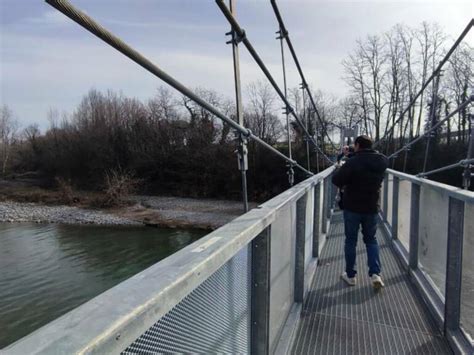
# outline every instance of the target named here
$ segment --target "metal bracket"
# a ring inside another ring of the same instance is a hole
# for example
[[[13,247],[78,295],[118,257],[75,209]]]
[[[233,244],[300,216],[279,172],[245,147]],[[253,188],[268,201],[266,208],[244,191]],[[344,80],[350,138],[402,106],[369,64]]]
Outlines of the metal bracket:
[[[238,169],[241,171],[247,171],[248,169],[248,150],[247,146],[248,142],[248,138],[249,137],[244,134],[239,132],[235,132],[235,136],[239,143],[238,144],[237,149],[233,152],[237,154],[238,162]]]
[[[288,115],[294,113],[294,109],[291,106],[287,105],[287,106],[282,108],[284,114]]]
[[[290,186],[293,186],[294,184],[294,170],[293,168],[294,164],[292,163],[287,163],[288,171],[287,170],[288,179]]]
[[[243,171],[247,171],[248,169],[248,152],[247,143],[245,139],[242,139],[239,145],[237,150],[238,160],[239,170]]]
[[[289,33],[288,32],[288,31],[280,29],[281,30],[279,30],[274,33],[278,34],[278,37],[275,38],[278,40],[287,38]]]
[[[225,35],[228,36],[233,36],[233,38],[225,43],[228,44],[238,44],[243,41],[246,37],[246,33],[245,30],[242,30],[242,32],[240,35],[236,32],[232,30],[231,31],[226,33]]]

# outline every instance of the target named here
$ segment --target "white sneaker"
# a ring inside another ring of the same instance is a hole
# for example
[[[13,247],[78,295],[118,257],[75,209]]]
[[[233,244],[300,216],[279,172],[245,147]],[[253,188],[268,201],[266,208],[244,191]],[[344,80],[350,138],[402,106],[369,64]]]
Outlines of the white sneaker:
[[[383,287],[385,286],[380,275],[376,274],[374,274],[370,277],[372,285],[375,290],[379,290]]]
[[[347,273],[345,271],[341,276],[342,279],[350,286],[355,286],[356,284],[356,277],[351,277],[353,278],[348,277]]]

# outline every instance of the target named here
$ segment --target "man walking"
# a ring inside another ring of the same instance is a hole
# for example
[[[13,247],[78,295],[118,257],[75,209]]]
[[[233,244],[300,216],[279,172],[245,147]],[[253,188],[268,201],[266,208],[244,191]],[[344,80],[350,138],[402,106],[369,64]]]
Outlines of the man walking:
[[[372,140],[367,136],[360,136],[355,139],[354,150],[354,156],[347,160],[334,174],[332,181],[337,187],[344,190],[343,196],[345,236],[345,256],[346,268],[341,278],[349,285],[354,286],[356,282],[356,249],[359,226],[362,226],[363,240],[366,246],[370,279],[374,288],[379,289],[384,286],[383,282],[380,276],[381,268],[379,253],[379,247],[375,236],[377,228],[378,210],[378,204],[381,184],[384,177],[384,173],[388,166],[388,158],[372,149]]]

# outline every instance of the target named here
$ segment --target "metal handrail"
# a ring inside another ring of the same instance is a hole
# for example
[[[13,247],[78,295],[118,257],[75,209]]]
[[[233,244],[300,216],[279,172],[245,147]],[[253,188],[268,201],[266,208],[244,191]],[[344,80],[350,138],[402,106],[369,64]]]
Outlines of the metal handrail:
[[[404,265],[438,325],[440,329],[444,329],[444,335],[455,353],[474,353],[474,343],[461,324],[462,296],[461,287],[463,275],[470,270],[463,270],[463,250],[465,246],[464,238],[473,237],[465,232],[466,222],[470,224],[469,216],[465,213],[467,205],[474,206],[474,192],[388,169],[386,173],[384,186],[382,216],[384,221],[383,226],[393,245],[395,251]],[[431,213],[426,210],[439,208],[440,206],[426,206],[426,198],[430,195],[430,191],[436,191],[436,196],[442,196],[442,204],[447,210],[447,223],[436,227],[441,228],[440,233],[444,232],[446,259],[444,282],[435,282],[429,269],[425,269],[420,257],[426,253],[425,248],[436,248],[437,246],[419,239],[427,237],[430,242],[432,236],[423,232],[423,228],[433,223]],[[402,180],[410,182],[409,189],[409,220],[403,220],[400,225],[399,211],[406,208],[406,199],[404,207],[400,205],[400,188]],[[399,236],[401,224],[405,226],[405,234]],[[468,164],[473,161],[464,160],[461,164]],[[389,181],[392,187],[389,195]],[[424,211],[425,217],[419,215]]]
[[[471,191],[467,191],[461,188],[426,179],[391,169],[387,169],[387,173],[396,177],[400,179],[400,180],[409,181],[417,185],[427,186],[436,190],[445,192],[448,196],[470,203],[474,203],[474,195]]]
[[[276,221],[278,213],[288,205],[297,201],[306,194],[315,186],[331,175],[336,167],[331,167],[318,174],[307,179],[254,209],[239,217],[204,237],[128,279],[18,341],[3,350],[10,355],[62,353],[66,354],[105,353],[119,353],[132,343],[221,267],[255,239],[259,234]],[[321,214],[324,222],[327,216]]]

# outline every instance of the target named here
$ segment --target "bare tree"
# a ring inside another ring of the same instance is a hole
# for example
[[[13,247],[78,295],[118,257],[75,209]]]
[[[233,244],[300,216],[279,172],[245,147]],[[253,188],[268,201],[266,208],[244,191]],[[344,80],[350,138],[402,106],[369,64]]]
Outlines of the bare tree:
[[[258,81],[252,83],[247,86],[247,92],[249,105],[247,106],[244,118],[246,124],[252,131],[256,135],[263,140],[270,143],[274,143],[281,137],[283,125],[275,112],[276,97],[270,85],[265,82]]]
[[[400,107],[402,105],[406,87],[404,77],[404,49],[402,41],[399,35],[399,31],[395,28],[385,34],[385,39],[387,43],[386,53],[385,53],[387,65],[387,75],[386,80],[382,83],[383,91],[385,95],[384,99],[387,105],[386,126],[384,136],[387,134],[389,127],[394,126],[397,121],[399,111],[401,110]],[[404,116],[398,121],[400,140],[401,140],[403,133]],[[396,126],[391,132],[391,138],[392,140],[396,133]]]
[[[446,89],[444,98],[447,107],[446,112],[449,112],[450,107],[457,107],[467,100],[470,93],[469,91],[474,87],[474,49],[465,43],[462,43],[451,56],[449,60],[447,69],[445,74],[446,78]],[[467,108],[466,108],[458,113],[458,133],[463,141],[466,139],[466,130],[471,130],[470,122],[467,118],[468,112]],[[448,121],[448,143],[449,141],[451,128]]]
[[[13,113],[7,105],[3,105],[0,110],[0,131],[1,167],[2,175],[5,177],[11,154],[12,147],[17,137],[17,132],[19,125],[18,120],[14,117]]]
[[[369,96],[368,85],[366,81],[366,67],[364,63],[361,59],[357,51],[352,53],[342,62],[345,74],[344,79],[350,88],[354,103],[359,106],[363,113],[363,125],[364,131],[368,134],[370,134],[372,130],[372,123],[370,119],[371,108],[369,105]]]
[[[442,52],[441,47],[446,37],[443,33],[441,27],[435,23],[431,24],[427,22],[422,22],[421,26],[413,32],[418,43],[421,69],[420,67],[421,72],[419,81],[420,85],[425,82],[428,77],[434,70],[441,58]],[[424,95],[421,94],[419,106],[420,108],[417,121],[416,131],[415,135],[419,136],[422,121]],[[432,93],[428,93],[428,97],[432,97]]]
[[[412,101],[421,83],[417,83],[416,77],[414,71],[414,66],[417,61],[413,58],[414,54],[413,52],[414,42],[414,30],[402,25],[397,25],[395,29],[403,47],[404,65],[404,75],[406,83],[406,93],[403,97],[400,107],[400,111],[404,110],[407,104]],[[408,112],[407,123],[403,131],[403,136],[408,131],[409,139],[412,139],[414,132],[414,125],[416,105],[413,105]]]
[[[165,87],[161,86],[157,89],[157,94],[153,98],[149,100],[147,104],[150,114],[150,118],[155,121],[163,119],[170,120],[175,120],[178,118],[178,114],[176,104],[176,100],[171,90]]]
[[[358,103],[356,98],[352,96],[347,96],[339,100],[338,105],[337,119],[335,125],[337,128],[352,127],[359,124],[364,120],[364,114],[361,107]]]

